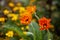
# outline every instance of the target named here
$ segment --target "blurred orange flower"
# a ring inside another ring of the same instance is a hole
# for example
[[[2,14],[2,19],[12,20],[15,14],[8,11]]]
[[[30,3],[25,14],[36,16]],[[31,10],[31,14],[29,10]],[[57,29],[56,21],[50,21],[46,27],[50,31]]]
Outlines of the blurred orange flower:
[[[30,0],[30,5],[33,5],[31,4],[37,0]]]
[[[25,25],[29,24],[30,23],[32,19],[32,15],[28,14],[28,12],[24,12],[26,13],[20,14],[20,22]]]
[[[51,19],[48,19],[44,17],[38,20],[40,27],[41,25],[40,30],[48,30],[50,27],[50,23]]]
[[[30,2],[34,2],[36,0],[30,0]]]
[[[36,10],[36,6],[27,6],[26,9],[27,11],[33,14]]]

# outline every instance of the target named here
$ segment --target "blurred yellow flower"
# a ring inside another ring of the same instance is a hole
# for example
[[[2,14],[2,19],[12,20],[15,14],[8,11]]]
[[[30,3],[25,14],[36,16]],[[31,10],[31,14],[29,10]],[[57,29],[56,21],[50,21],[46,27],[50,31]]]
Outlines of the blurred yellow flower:
[[[22,37],[20,40],[24,40]]]
[[[14,3],[12,2],[11,1],[8,5],[10,6],[8,7],[14,7]]]
[[[14,7],[13,10],[13,11],[17,11],[19,8],[18,7]]]
[[[18,15],[16,14],[10,14],[7,16],[12,18],[11,19],[12,21],[16,21],[18,19]]]
[[[22,40],[24,39],[19,39]]]
[[[29,29],[29,26],[26,26],[26,29]]]
[[[15,5],[20,6],[21,6],[21,3],[19,2]]]
[[[6,15],[9,14],[9,10],[6,9],[2,12]]]
[[[26,35],[28,33],[25,31],[22,33]]]
[[[13,31],[8,31],[6,34],[6,36],[11,37],[13,37],[13,33],[14,35]]]
[[[19,12],[22,13],[26,11],[24,7],[19,7]]]
[[[21,27],[21,30],[24,30],[24,27]]]
[[[5,20],[4,16],[3,18],[2,16],[0,19],[0,22],[4,22]]]

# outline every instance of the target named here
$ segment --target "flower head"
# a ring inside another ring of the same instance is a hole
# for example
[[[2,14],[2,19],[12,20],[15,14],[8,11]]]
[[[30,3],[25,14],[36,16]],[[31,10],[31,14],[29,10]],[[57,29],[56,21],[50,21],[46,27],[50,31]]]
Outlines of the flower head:
[[[26,26],[26,29],[29,30],[29,26]]]
[[[27,5],[26,10],[32,14],[36,11],[36,6],[28,6]]]
[[[48,30],[49,27],[50,29],[50,22],[51,20],[44,17],[40,19],[39,20],[39,25],[41,26],[40,29],[41,30]]]
[[[28,14],[28,12],[26,12],[20,15],[20,22],[25,25],[26,25],[30,23],[32,19],[32,15]]]
[[[25,31],[22,33],[26,35],[28,33]]]
[[[29,1],[34,2],[36,0],[31,0]]]
[[[37,0],[30,0],[30,5],[33,5],[31,4]]]
[[[21,26],[21,30],[24,30],[26,28],[22,27]]]
[[[2,12],[6,15],[9,14],[9,10],[6,9]]]
[[[14,7],[13,10],[13,11],[17,11],[18,9],[18,7]]]
[[[16,21],[18,19],[18,15],[16,14],[9,14],[8,17],[10,17],[12,21]]]
[[[8,5],[10,6],[8,7],[14,7],[14,3],[12,2],[11,1]]]
[[[0,22],[5,22],[5,18],[3,17],[1,17],[0,20]]]
[[[15,5],[19,6],[23,5],[19,2]]]
[[[26,11],[25,8],[26,7],[19,7],[19,12],[22,13]]]
[[[13,33],[14,35],[13,31],[8,31],[6,34],[6,36],[11,37],[13,37]]]

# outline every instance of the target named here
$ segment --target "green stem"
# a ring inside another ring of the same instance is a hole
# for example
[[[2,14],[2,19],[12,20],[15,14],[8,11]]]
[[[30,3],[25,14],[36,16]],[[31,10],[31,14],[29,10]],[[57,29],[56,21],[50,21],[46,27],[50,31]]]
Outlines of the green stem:
[[[31,25],[33,29],[34,36],[34,40],[36,40],[35,31],[34,27],[33,26],[31,22]]]
[[[40,40],[44,40],[42,38],[42,31],[40,29]],[[39,17],[36,15],[36,12],[35,12],[35,16],[39,21]]]
[[[40,40],[43,40],[42,37],[43,39],[42,35],[42,31],[40,29]]]
[[[36,14],[36,12],[35,12],[35,16],[39,21],[39,18]]]
[[[49,30],[47,30],[48,34],[48,40],[50,40],[50,34]]]

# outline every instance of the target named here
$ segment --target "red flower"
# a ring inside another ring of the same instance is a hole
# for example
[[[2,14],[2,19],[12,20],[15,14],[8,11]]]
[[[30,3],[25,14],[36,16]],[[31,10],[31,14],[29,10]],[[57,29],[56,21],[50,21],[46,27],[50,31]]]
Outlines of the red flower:
[[[50,27],[50,22],[51,20],[44,17],[38,20],[39,22],[40,27],[41,25],[40,30],[48,30]]]

